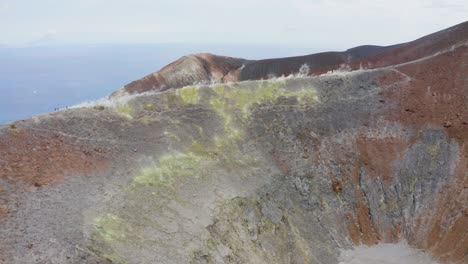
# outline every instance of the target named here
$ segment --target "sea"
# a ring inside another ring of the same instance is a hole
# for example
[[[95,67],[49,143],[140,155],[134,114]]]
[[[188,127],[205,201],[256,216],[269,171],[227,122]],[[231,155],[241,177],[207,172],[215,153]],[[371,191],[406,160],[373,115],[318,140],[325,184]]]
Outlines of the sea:
[[[14,47],[0,46],[0,124],[22,119],[78,104],[82,102],[94,100],[105,97],[132,81],[143,77],[159,69],[185,55],[195,53],[212,53],[220,55],[238,57],[249,59],[260,59],[301,55],[315,53],[323,50],[315,48],[295,46],[267,45],[188,44],[168,44],[107,44],[47,45]]]

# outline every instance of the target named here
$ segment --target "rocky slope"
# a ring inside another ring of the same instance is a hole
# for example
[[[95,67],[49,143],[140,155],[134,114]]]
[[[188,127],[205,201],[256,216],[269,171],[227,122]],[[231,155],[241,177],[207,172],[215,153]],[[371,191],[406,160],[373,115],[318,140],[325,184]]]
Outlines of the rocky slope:
[[[150,91],[162,91],[172,88],[177,88],[189,85],[199,84],[231,82],[250,80],[268,79],[272,77],[286,76],[300,72],[307,75],[317,75],[336,70],[344,70],[371,69],[400,64],[423,58],[452,47],[465,41],[468,34],[468,22],[466,22],[407,43],[383,47],[367,45],[354,48],[341,52],[327,52],[303,56],[284,58],[260,60],[249,60],[205,54],[198,54],[185,56],[156,72],[129,84],[113,94],[114,97],[126,94],[140,93]],[[303,65],[308,67],[302,69]]]
[[[319,75],[194,86],[129,97],[115,96],[111,103],[65,110],[4,125],[0,129],[0,263],[339,263],[339,251],[359,245],[372,245],[406,240],[411,246],[425,250],[442,262],[466,263],[468,248],[468,132],[468,24],[464,23],[413,42],[385,48],[367,47],[346,51],[354,56],[348,64],[349,69],[358,69],[364,63],[368,69]],[[297,58],[255,62],[207,55],[188,56],[153,76],[124,88],[131,92],[175,88],[195,81],[201,83],[212,78],[223,81],[264,78],[267,73],[288,74],[307,62],[311,73],[315,74],[339,67],[341,53],[328,53]],[[166,87],[161,89],[158,85],[162,79]]]

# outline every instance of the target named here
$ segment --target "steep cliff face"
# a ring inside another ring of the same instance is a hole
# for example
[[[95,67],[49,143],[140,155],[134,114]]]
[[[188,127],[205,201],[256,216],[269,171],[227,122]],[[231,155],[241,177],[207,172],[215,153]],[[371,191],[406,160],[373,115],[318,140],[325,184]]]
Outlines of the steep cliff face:
[[[1,126],[0,134],[0,262],[9,263],[338,263],[340,250],[360,245],[373,245],[406,240],[411,246],[425,250],[442,262],[466,263],[468,248],[468,191],[468,98],[468,36],[465,23],[447,32],[458,32],[456,41],[443,32],[432,35],[416,46],[410,43],[384,49],[369,47],[352,51],[360,57],[374,56],[386,59],[385,51],[401,49],[398,54],[406,54],[402,46],[413,47],[419,55],[402,59],[402,63],[393,65],[383,64],[378,68],[320,75],[186,87],[163,92],[114,99],[111,104],[65,110]]]

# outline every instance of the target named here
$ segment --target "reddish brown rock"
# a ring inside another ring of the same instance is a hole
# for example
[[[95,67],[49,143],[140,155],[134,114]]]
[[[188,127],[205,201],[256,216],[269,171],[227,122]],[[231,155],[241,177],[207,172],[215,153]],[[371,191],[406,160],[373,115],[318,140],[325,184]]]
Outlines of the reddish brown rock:
[[[189,85],[198,84],[207,84],[213,82],[221,82],[225,81],[225,77],[231,72],[239,68],[248,61],[243,59],[212,55],[214,54],[196,54],[185,56],[166,66],[159,71],[151,74],[139,80],[133,81],[120,90],[114,93],[112,96],[118,96],[127,93],[131,94],[152,91],[162,91],[174,88],[178,88]],[[233,81],[237,78],[230,77],[226,81]]]
[[[75,174],[84,175],[90,175],[98,170],[106,168],[107,164],[106,153],[99,153],[93,146],[80,143],[75,140],[65,137],[59,133],[29,130],[25,129],[16,129],[11,131],[9,135],[0,138],[0,155],[2,158],[2,166],[0,166],[0,177],[12,183],[22,183],[28,185],[39,187],[44,185],[53,184],[61,181],[64,175],[71,175]]]
[[[178,88],[190,85],[217,82],[228,82],[265,79],[299,73],[302,66],[307,65],[307,70],[301,73],[317,75],[336,70],[342,70],[373,69],[401,64],[418,60],[436,53],[452,49],[464,41],[468,33],[468,21],[447,29],[432,34],[407,43],[383,47],[367,45],[354,48],[341,52],[326,52],[302,56],[275,59],[255,60],[248,60],[237,58],[227,57],[210,54],[197,54],[186,56],[139,80],[132,82],[113,94],[112,96],[119,96],[127,93],[131,94],[152,91],[162,91],[172,88]]]
[[[381,139],[360,137],[357,142],[360,154],[360,161],[362,162],[365,169],[368,174],[374,177],[382,177],[384,182],[388,184],[392,182],[394,173],[393,162],[401,157],[409,144],[405,139],[397,138],[385,138]]]

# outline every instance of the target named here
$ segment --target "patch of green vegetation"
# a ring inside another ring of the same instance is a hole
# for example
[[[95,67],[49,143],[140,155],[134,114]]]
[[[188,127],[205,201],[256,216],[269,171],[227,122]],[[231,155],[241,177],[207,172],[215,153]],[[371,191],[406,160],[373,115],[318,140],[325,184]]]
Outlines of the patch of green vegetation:
[[[125,231],[126,233],[128,228],[124,220],[124,219],[112,214],[105,214],[104,216],[98,217],[95,221],[95,231],[94,235],[100,239],[108,242],[121,239],[125,239]]]
[[[253,88],[221,86],[212,87],[213,92],[201,93],[205,98],[201,98],[197,87],[190,87],[161,93],[162,102],[161,108],[170,109],[188,104],[200,104],[200,102],[209,102],[209,106],[223,119],[224,131],[211,138],[205,138],[203,128],[199,127],[200,138],[189,143],[185,138],[181,139],[174,133],[167,131],[163,134],[178,144],[179,151],[172,151],[160,156],[154,164],[143,168],[133,177],[133,183],[124,190],[125,194],[133,203],[144,203],[145,207],[151,210],[164,210],[168,200],[180,203],[188,201],[179,201],[178,187],[187,183],[187,179],[195,178],[197,182],[201,180],[210,182],[221,170],[235,172],[236,177],[243,177],[250,174],[253,167],[258,167],[262,164],[251,155],[244,153],[241,149],[241,144],[245,137],[242,128],[249,119],[253,108],[258,104],[272,105],[278,102],[279,97],[296,97],[299,105],[316,102],[318,99],[313,89],[288,90],[283,84],[264,82],[260,86]],[[104,248],[106,253],[115,246],[115,240],[120,240],[119,246],[131,243],[143,243],[140,237],[134,237],[133,231],[123,219],[128,219],[132,227],[155,225],[156,223],[144,221],[144,213],[136,218],[126,217],[128,211],[123,211],[124,218],[111,214],[106,214],[96,219],[96,237],[100,242],[99,247]],[[132,119],[133,111],[129,105],[116,106],[116,112]],[[299,241],[297,247],[300,252],[306,252],[307,248]],[[269,230],[275,228],[268,223],[264,223],[263,227]],[[176,118],[170,119],[173,124],[180,124],[180,120]],[[151,119],[140,118],[142,123],[151,123]],[[153,106],[145,105],[144,110],[152,111]],[[301,253],[304,259],[308,259],[307,253]],[[323,201],[325,207],[329,207],[327,203]],[[127,207],[121,210],[129,210]]]
[[[156,109],[156,107],[152,104],[146,104],[143,106],[143,110],[144,109],[148,111],[155,111]]]
[[[190,152],[188,153],[182,153],[168,154],[164,155],[159,159],[158,166],[145,168],[139,173],[141,174],[133,179],[135,183],[143,185],[156,185],[169,187],[173,186],[178,177],[187,177],[196,174],[200,171],[200,162],[203,157]]]
[[[232,140],[220,137],[215,137],[214,141],[206,144],[205,145],[195,140],[185,153],[181,153],[167,154],[162,156],[159,160],[157,166],[143,168],[139,174],[134,178],[134,182],[141,185],[154,185],[159,186],[172,187],[177,183],[179,178],[193,176],[201,177],[202,171],[211,167],[218,167],[228,169],[233,169],[245,166],[257,166],[257,159],[247,156],[241,156],[238,146]]]
[[[436,144],[429,145],[426,149],[429,154],[434,157],[440,153],[440,144],[438,143],[434,143]]]
[[[385,212],[387,209],[387,204],[384,202],[380,204],[379,208],[378,208],[380,212]]]
[[[219,116],[223,119],[224,123],[224,131],[228,137],[230,137],[233,139],[240,139],[240,135],[239,130],[235,124],[235,114],[230,110],[230,106],[223,100],[215,98],[211,100],[211,106],[215,109]]]
[[[165,130],[164,135],[168,137],[173,141],[175,142],[180,141],[179,137],[175,134],[171,132],[167,131],[166,132]]]
[[[314,89],[303,88],[298,90],[289,90],[284,87],[284,83],[276,82],[278,83],[262,83],[257,87],[253,89],[245,88],[237,88],[218,86],[212,87],[217,96],[211,100],[211,104],[215,110],[225,109],[226,110],[240,110],[244,119],[247,119],[249,114],[249,109],[255,104],[271,104],[275,103],[279,97],[296,97],[300,104],[313,103],[318,101],[317,95]]]
[[[214,148],[208,147],[201,143],[197,141],[193,141],[191,146],[189,147],[189,151],[194,154],[196,155],[208,157],[213,157],[213,158],[219,155],[218,150]]]
[[[159,122],[159,119],[152,117],[148,116],[145,116],[140,118],[139,117],[139,121],[146,125],[150,125],[148,124]]]
[[[120,104],[115,107],[115,111],[120,115],[124,117],[129,119],[133,119],[133,111],[132,107],[128,104]]]
[[[398,210],[399,206],[397,200],[395,199],[391,199],[393,200],[381,202],[379,207],[379,211],[383,212],[390,211],[394,211]]]
[[[394,211],[398,209],[399,207],[396,199],[392,199],[390,202],[389,207],[390,205],[390,210]]]
[[[185,88],[177,89],[175,92],[177,96],[179,96],[185,104],[198,104],[199,102],[200,97],[198,93],[198,88],[196,87],[187,87]]]
[[[314,89],[307,89],[303,88],[303,89],[296,91],[285,92],[281,95],[288,98],[289,97],[296,97],[300,105],[304,105],[311,104],[315,103],[319,101],[318,95]]]
[[[439,167],[439,160],[438,156],[440,155],[441,151],[440,141],[430,145],[426,147],[427,154],[428,153],[429,153],[431,157],[430,158],[430,164],[429,168],[432,170],[437,168],[438,165]]]
[[[228,110],[240,110],[244,119],[247,119],[249,114],[249,109],[253,104],[270,103],[274,103],[279,94],[279,90],[280,85],[276,84],[266,85],[263,84],[255,89],[251,89],[243,88],[235,89],[230,87],[226,87],[218,86],[213,88],[218,98],[213,98],[211,102],[213,108],[219,112],[224,112]]]
[[[253,104],[272,103],[276,101],[277,96],[279,92],[279,84],[273,84],[268,86],[262,85],[255,89],[231,89],[224,92],[221,96],[225,99],[232,102],[236,108],[241,110],[244,119],[247,119],[249,114],[249,109]]]
[[[341,205],[342,204],[343,206],[344,202],[343,198],[341,194],[341,193],[337,193],[335,194],[337,198]]]
[[[328,202],[327,199],[326,199],[322,197],[320,201],[320,203],[322,207],[324,210],[328,210],[330,207]]]
[[[250,109],[256,104],[275,104],[280,97],[295,97],[300,105],[304,105],[314,103],[318,101],[317,95],[314,89],[310,88],[305,88],[297,90],[289,90],[285,88],[283,83],[262,83],[257,87],[252,89],[246,88],[240,88],[225,86],[217,86],[211,87],[216,94],[211,98],[210,103],[213,108],[224,120],[224,130],[234,138],[241,138],[240,130],[237,127],[236,123],[241,124],[248,120],[250,113]]]
[[[237,141],[230,137],[225,136],[221,137],[219,136],[215,136],[213,141],[208,143],[202,144],[198,141],[194,141],[188,150],[192,153],[200,156],[204,158],[202,159],[209,160],[215,162],[214,165],[217,165],[225,169],[238,169],[243,167],[250,166],[254,167],[258,165],[257,159],[248,155],[242,154],[239,148]]]

